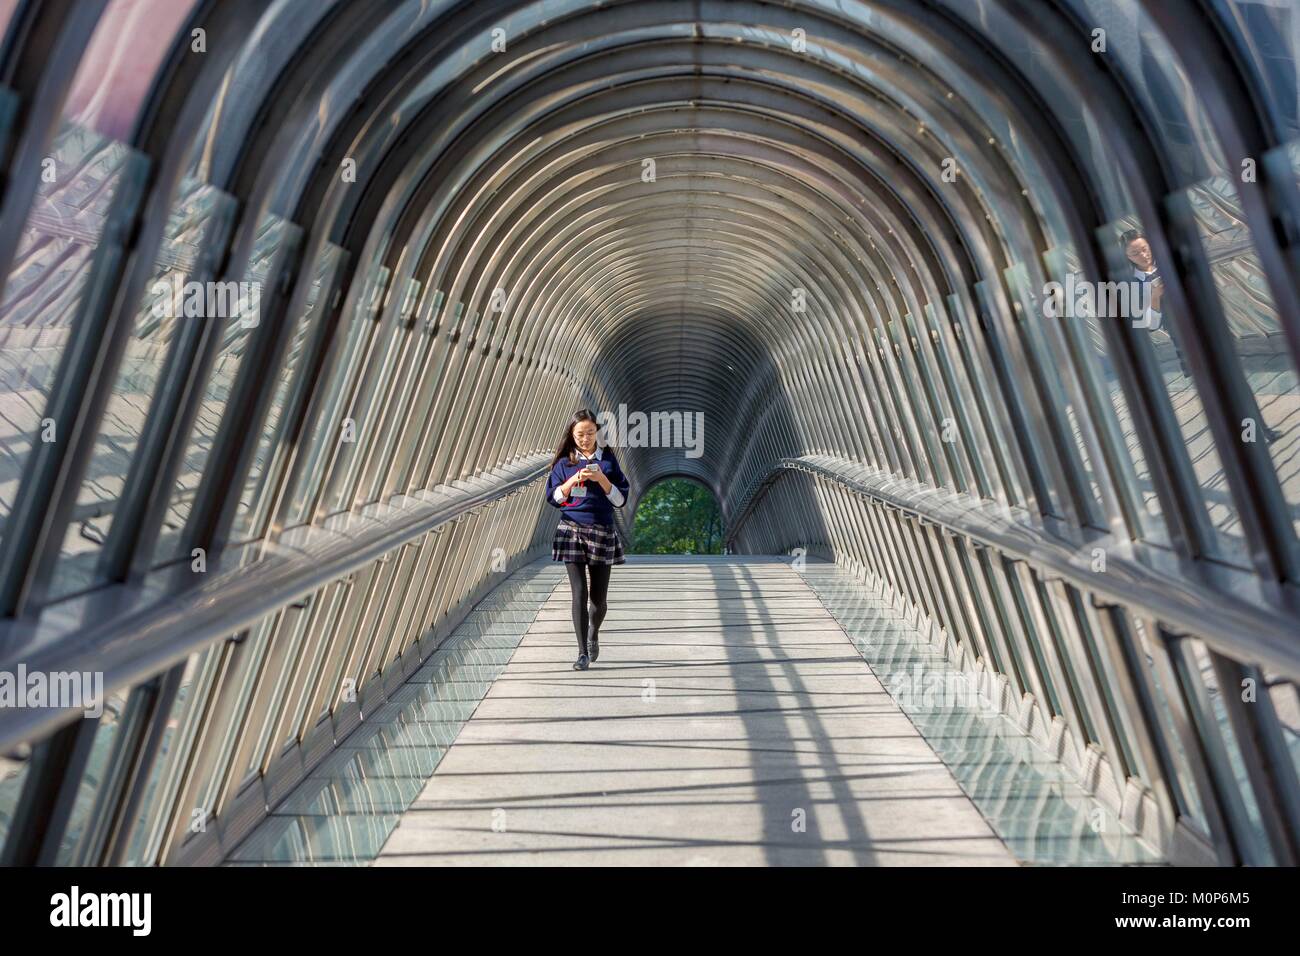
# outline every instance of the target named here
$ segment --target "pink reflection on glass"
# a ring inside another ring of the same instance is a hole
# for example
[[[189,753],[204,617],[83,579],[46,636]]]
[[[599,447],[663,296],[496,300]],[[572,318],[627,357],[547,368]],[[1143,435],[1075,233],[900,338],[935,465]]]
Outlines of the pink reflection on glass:
[[[0,40],[2,40],[6,32],[11,20],[20,0],[0,0]]]
[[[153,84],[154,76],[195,4],[195,0],[112,0],[101,17],[79,67],[65,107],[65,118],[115,140],[125,141],[131,136],[135,120]]]

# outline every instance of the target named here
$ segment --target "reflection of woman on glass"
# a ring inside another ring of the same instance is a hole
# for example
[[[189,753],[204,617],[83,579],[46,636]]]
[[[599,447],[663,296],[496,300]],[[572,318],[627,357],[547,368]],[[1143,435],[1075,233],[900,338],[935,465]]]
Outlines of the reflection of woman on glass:
[[[1154,330],[1162,327],[1164,283],[1156,266],[1148,237],[1139,229],[1130,229],[1121,236],[1120,245],[1133,269],[1133,278],[1140,283],[1145,301],[1138,306],[1144,310],[1142,324],[1134,323],[1134,327]],[[1256,402],[1252,387],[1243,397],[1260,433],[1267,443],[1272,444],[1281,437],[1281,433],[1267,423]],[[1193,388],[1194,377],[1187,364],[1175,321],[1167,325],[1166,331],[1184,380],[1183,388]],[[1251,371],[1243,360],[1243,369],[1247,372]]]
[[[552,558],[566,563],[572,598],[572,616],[580,653],[573,667],[584,671],[599,655],[598,630],[607,610],[606,597],[612,565],[625,563],[623,546],[614,526],[614,507],[623,507],[629,485],[610,446],[597,447],[598,426],[594,412],[581,408],[570,421],[556,451],[546,489],[546,501],[563,512],[553,539]]]

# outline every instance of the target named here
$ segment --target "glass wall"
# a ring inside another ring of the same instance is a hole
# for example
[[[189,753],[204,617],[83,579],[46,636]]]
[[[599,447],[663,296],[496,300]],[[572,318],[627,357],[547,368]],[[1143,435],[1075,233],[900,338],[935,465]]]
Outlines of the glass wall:
[[[195,496],[214,447],[239,369],[261,321],[262,301],[269,298],[274,283],[278,282],[283,257],[300,238],[299,228],[272,214],[266,214],[259,223],[247,270],[232,298],[238,305],[207,318],[216,327],[210,334],[217,336],[216,354],[205,381],[203,395],[164,519],[162,531],[154,551],[154,561],[160,565],[183,555],[185,549],[182,536]]]
[[[630,446],[625,463],[636,490],[684,474],[715,490],[733,550],[782,553],[796,542],[834,557],[929,627],[947,664],[978,668],[1067,766],[1113,798],[1151,809],[1163,839],[1188,834],[1222,862],[1285,861],[1277,808],[1294,781],[1264,747],[1293,752],[1299,663],[1277,632],[1293,619],[1300,504],[1300,388],[1292,254],[1299,215],[1298,16],[1281,0],[1211,0],[1175,32],[1164,8],[1131,0],[1081,0],[1021,7],[993,0],[942,0],[925,25],[849,3],[758,4],[762,23],[704,22],[684,5],[629,4],[618,18],[578,0],[503,5],[507,58],[490,57],[481,25],[441,21],[448,5],[409,0],[364,18],[346,1],[275,0],[202,61],[189,28],[195,0],[110,0],[77,63],[50,63],[49,88],[70,91],[37,117],[31,76],[0,93],[3,181],[38,183],[30,198],[6,192],[0,250],[0,596],[25,616],[0,628],[0,665],[25,625],[117,655],[136,632],[171,642],[175,667],[114,693],[83,770],[47,790],[72,798],[58,861],[175,862],[227,838],[211,825],[259,814],[363,719],[494,578],[488,555],[524,560],[544,552],[551,513],[535,492],[545,453],[573,407],[700,410],[708,433],[699,457],[672,443]],[[18,807],[34,741],[10,740],[0,756],[0,839]],[[1232,45],[1221,97],[1204,97],[1193,27]],[[1142,309],[1080,308],[1064,289],[1141,284]],[[1239,710],[1235,683],[1254,671],[1271,675],[1261,712]],[[139,809],[115,845],[97,824],[127,804]],[[704,90],[683,127],[679,87],[686,76]],[[211,550],[212,577],[183,573],[193,548]],[[479,474],[501,484],[501,496],[469,506]],[[234,596],[251,609],[214,623],[206,613]],[[11,534],[19,499],[48,503],[48,513],[22,512],[23,536]],[[1240,147],[1261,153],[1254,180],[1238,169]],[[798,28],[810,43],[798,57],[785,41]],[[261,579],[275,583],[274,602],[249,591]],[[175,608],[195,610],[200,641]],[[0,0],[0,31],[19,8]]]
[[[146,426],[166,363],[173,358],[172,348],[183,324],[206,321],[196,303],[200,296],[206,304],[205,283],[224,240],[234,206],[233,198],[205,184],[185,179],[173,207],[145,296],[134,318],[132,329],[113,387],[62,548],[62,556],[50,593],[53,600],[104,582],[102,569],[96,570],[96,562],[112,528],[113,517]]]
[[[96,268],[105,269],[121,239],[119,231],[106,234],[111,224],[116,231],[134,214],[147,160],[123,145],[75,125],[65,124],[55,139],[0,299],[0,449],[0,537],[9,517],[33,443],[60,441],[60,423],[48,415],[48,405],[64,353],[85,318],[82,310],[97,278]]]

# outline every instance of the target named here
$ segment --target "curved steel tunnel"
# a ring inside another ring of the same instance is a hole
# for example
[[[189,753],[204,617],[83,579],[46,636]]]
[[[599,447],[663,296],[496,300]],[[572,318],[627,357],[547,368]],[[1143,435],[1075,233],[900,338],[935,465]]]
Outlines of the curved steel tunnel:
[[[1300,209],[1295,10],[1267,0],[837,0],[833,2],[495,0],[27,0],[2,4],[0,254],[5,454],[0,474],[0,668],[103,674],[109,716],[78,721],[75,706],[0,708],[0,842],[5,862],[168,863],[217,861],[422,661],[503,574],[544,555],[556,517],[541,494],[549,453],[574,408],[677,417],[703,432],[620,449],[632,487],[623,522],[655,481],[685,475],[719,499],[730,550],[831,559],[898,604],[1089,789],[1175,862],[1295,864],[1299,855],[1300,553]],[[1144,231],[1164,287],[1160,321],[1076,305],[1075,291],[1134,279],[1121,235]],[[258,311],[169,315],[184,282],[253,290]]]

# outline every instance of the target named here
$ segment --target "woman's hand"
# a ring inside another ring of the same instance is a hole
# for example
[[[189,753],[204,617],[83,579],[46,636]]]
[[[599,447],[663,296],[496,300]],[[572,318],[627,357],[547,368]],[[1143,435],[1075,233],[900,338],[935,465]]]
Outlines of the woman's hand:
[[[597,465],[587,465],[562,483],[560,487],[566,497],[570,495],[574,486],[585,480],[593,481],[601,487],[604,492],[608,493],[613,486],[609,479]]]
[[[584,470],[586,477],[590,480],[594,480],[606,494],[611,490],[612,484],[608,478],[600,468],[596,465],[588,465]]]

